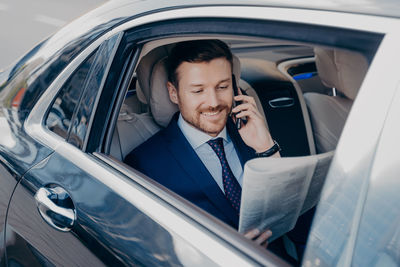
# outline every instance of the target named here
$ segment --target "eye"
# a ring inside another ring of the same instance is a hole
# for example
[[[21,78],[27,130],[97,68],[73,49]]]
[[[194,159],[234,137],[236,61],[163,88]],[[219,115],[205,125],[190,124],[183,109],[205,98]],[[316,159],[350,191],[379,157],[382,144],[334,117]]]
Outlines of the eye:
[[[198,90],[193,90],[192,93],[197,94],[201,93],[203,90],[201,89],[196,89]]]
[[[219,86],[218,89],[222,89],[220,90],[227,89],[228,88],[227,84],[226,86]]]

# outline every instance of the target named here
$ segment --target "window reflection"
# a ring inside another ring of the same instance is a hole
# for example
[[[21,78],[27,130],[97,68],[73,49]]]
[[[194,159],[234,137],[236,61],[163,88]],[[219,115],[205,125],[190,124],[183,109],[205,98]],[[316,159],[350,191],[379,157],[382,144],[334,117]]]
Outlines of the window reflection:
[[[94,60],[96,52],[94,52],[83,62],[62,87],[48,114],[46,121],[46,124],[49,129],[63,138],[67,138],[68,132],[73,114],[83,89],[87,75]]]

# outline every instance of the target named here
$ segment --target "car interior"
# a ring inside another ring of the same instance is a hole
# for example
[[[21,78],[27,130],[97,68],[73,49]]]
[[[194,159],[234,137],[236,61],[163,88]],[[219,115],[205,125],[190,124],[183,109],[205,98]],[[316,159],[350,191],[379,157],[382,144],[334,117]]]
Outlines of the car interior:
[[[313,155],[335,150],[349,112],[368,68],[368,61],[362,54],[348,50],[283,40],[250,37],[217,36],[217,38],[227,43],[234,54],[234,63],[233,70],[238,84],[244,93],[253,97],[266,122],[273,138],[281,145],[281,157],[291,157]],[[166,62],[169,52],[175,43],[186,40],[199,39],[216,39],[216,36],[185,36],[153,40],[144,44],[140,52],[139,59],[119,114],[109,150],[109,155],[119,161],[123,161],[127,154],[168,124],[174,113],[178,111],[177,106],[170,101],[166,85],[167,79]],[[306,220],[313,219],[311,214]],[[309,226],[304,232],[309,230]]]
[[[281,154],[285,157],[310,155],[334,150],[355,97],[368,68],[368,62],[364,56],[356,52],[323,47],[315,47],[303,44],[272,40],[225,39],[219,38],[230,45],[234,56],[234,74],[242,91],[255,98],[258,108],[264,116],[272,136],[276,138],[282,148]],[[143,46],[138,64],[121,109],[110,149],[110,155],[121,160],[132,150],[168,124],[173,114],[178,111],[177,106],[170,101],[166,87],[167,78],[165,61],[174,43],[194,38],[174,38],[152,41]]]

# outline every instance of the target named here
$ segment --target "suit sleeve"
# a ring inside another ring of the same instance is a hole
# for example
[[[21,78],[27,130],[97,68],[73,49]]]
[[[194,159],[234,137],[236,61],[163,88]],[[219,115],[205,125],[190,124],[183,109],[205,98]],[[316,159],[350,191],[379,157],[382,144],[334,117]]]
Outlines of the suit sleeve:
[[[134,152],[134,150],[132,151],[125,157],[124,162],[125,163],[130,166],[136,169],[138,167],[139,163],[137,158]]]

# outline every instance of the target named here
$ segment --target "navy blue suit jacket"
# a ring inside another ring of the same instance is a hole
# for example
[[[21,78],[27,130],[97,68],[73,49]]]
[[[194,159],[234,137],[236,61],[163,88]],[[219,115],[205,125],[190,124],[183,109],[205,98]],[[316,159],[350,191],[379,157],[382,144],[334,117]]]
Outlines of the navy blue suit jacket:
[[[145,142],[133,150],[125,159],[125,163],[140,171],[164,186],[190,201],[201,208],[235,228],[238,228],[238,221],[239,217],[226,198],[224,194],[185,137],[178,126],[177,121],[179,112],[173,117],[168,126],[157,133]],[[243,167],[247,160],[253,158],[255,154],[253,149],[245,145],[234,125],[233,121],[229,118],[227,124],[227,130],[235,147]]]

